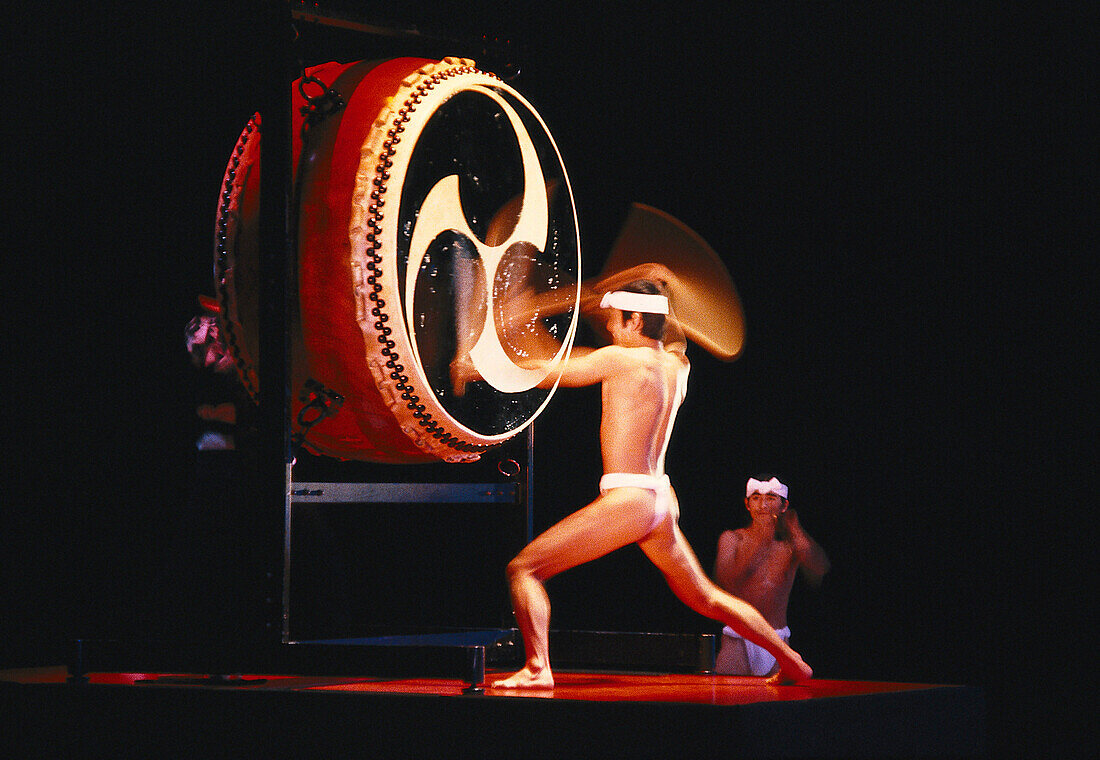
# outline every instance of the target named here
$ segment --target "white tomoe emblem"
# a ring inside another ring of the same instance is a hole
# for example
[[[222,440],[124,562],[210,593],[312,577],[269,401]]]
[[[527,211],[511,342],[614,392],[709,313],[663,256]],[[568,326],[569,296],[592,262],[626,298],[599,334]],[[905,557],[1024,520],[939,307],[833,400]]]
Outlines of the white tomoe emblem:
[[[476,85],[469,88],[490,98],[500,106],[508,117],[519,144],[524,176],[523,196],[519,217],[510,235],[499,245],[490,246],[471,231],[462,209],[458,175],[451,174],[437,182],[421,204],[411,242],[405,277],[405,309],[407,324],[413,324],[416,279],[428,247],[442,232],[453,231],[466,237],[476,248],[482,261],[488,309],[478,338],[469,352],[470,360],[482,378],[499,391],[511,393],[521,392],[534,387],[549,374],[549,370],[530,370],[519,366],[509,357],[501,343],[495,327],[493,283],[498,266],[509,247],[518,242],[530,243],[544,252],[549,229],[549,209],[543,172],[531,138],[515,110],[492,89]],[[565,341],[555,356],[551,367],[557,364],[568,349],[569,341]],[[410,335],[414,349],[418,352],[414,335]]]

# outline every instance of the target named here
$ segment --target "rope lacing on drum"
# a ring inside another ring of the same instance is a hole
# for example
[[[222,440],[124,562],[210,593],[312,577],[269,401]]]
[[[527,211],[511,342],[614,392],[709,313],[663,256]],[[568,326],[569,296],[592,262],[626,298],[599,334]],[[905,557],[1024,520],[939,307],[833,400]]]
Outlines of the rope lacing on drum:
[[[236,328],[236,305],[231,310],[228,305],[235,302],[235,295],[229,289],[231,234],[238,235],[240,230],[229,231],[234,212],[234,201],[238,193],[243,191],[243,184],[236,179],[247,145],[255,132],[258,138],[261,115],[257,112],[249,121],[238,139],[224,178],[216,219],[215,248],[215,270],[216,294],[223,309],[218,321],[242,383],[253,400],[258,399],[258,388],[254,382],[250,364],[246,360]]]

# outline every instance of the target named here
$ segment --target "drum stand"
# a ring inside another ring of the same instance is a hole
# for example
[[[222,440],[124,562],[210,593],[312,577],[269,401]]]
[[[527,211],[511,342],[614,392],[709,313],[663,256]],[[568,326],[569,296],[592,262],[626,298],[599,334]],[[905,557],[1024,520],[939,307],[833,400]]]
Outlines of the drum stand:
[[[282,504],[283,532],[281,539],[282,569],[280,589],[266,589],[281,602],[279,621],[265,620],[264,639],[292,658],[307,660],[314,671],[371,665],[371,674],[398,665],[402,672],[416,674],[434,666],[466,680],[470,692],[479,690],[485,674],[486,649],[513,634],[503,630],[443,635],[302,641],[292,638],[290,585],[291,529],[295,506],[311,503],[519,502],[517,483],[293,483],[293,453],[289,422],[291,417],[289,394],[260,394],[260,461],[258,491],[263,504]],[[291,92],[285,83],[292,79],[291,63],[297,61],[284,30],[290,26],[285,3],[272,3],[283,8],[273,14],[272,27],[269,66],[273,74],[265,94],[266,111],[261,109],[263,130],[260,217],[261,282],[260,299],[260,351],[262,356],[281,357],[283,361],[263,361],[259,367],[261,388],[288,388],[290,375],[289,306],[291,296],[286,283],[297,282],[297,216],[288,206],[292,196],[291,137]],[[422,40],[423,32],[380,28],[326,11],[316,4],[290,4],[290,16],[296,21],[363,33],[366,37],[414,35]],[[527,541],[532,534],[531,467],[533,460],[533,435],[528,428],[526,487],[522,489],[525,502]],[[262,537],[267,547],[277,547],[276,537],[265,531]]]
[[[88,673],[112,671],[209,675],[203,683],[241,685],[240,673],[446,677],[463,678],[469,692],[478,692],[485,676],[486,649],[512,634],[508,631],[477,632],[449,640],[440,637],[298,642],[289,637],[289,562],[291,517],[295,505],[320,500],[372,499],[437,500],[518,500],[516,484],[447,484],[435,485],[383,483],[343,484],[293,483],[293,442],[290,430],[290,391],[259,394],[257,461],[252,492],[258,505],[249,540],[257,542],[262,554],[262,584],[255,592],[264,602],[263,621],[246,621],[247,632],[237,641],[204,642],[188,639],[174,642],[74,640],[65,659],[71,684],[86,684]],[[367,40],[405,40],[422,51],[426,45],[456,45],[458,41],[429,36],[416,28],[384,28],[326,10],[316,3],[265,0],[255,3],[255,38],[265,41],[255,49],[264,73],[257,96],[262,125],[259,224],[259,354],[267,358],[259,365],[259,386],[265,389],[289,389],[291,373],[290,309],[297,275],[297,220],[290,208],[293,195],[291,87],[302,66],[295,46],[296,23],[361,35]],[[502,55],[487,39],[463,41],[463,46],[491,57]],[[532,523],[530,511],[530,473],[526,490],[528,534]]]

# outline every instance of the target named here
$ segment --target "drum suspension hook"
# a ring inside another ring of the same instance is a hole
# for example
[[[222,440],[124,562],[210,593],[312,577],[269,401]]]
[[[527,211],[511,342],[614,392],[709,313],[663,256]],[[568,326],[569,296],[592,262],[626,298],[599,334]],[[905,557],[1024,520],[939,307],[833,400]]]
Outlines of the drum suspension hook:
[[[317,77],[307,74],[303,65],[298,83],[298,89],[305,103],[299,110],[305,118],[301,128],[301,136],[304,140],[309,129],[315,126],[324,119],[342,109],[346,105],[343,96]],[[312,96],[305,91],[308,84],[320,88],[320,94]]]
[[[292,447],[295,452],[302,446],[309,431],[313,426],[325,419],[336,415],[344,401],[344,397],[312,378],[308,378],[300,398],[304,405],[297,416],[298,431],[292,436]]]

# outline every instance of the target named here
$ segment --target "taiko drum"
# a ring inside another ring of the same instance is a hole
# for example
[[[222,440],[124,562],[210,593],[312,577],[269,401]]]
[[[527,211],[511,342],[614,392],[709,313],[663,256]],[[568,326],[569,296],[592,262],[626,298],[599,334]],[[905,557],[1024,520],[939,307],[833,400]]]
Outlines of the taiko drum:
[[[465,59],[430,60],[406,58],[379,62],[331,63],[309,69],[292,87],[294,192],[291,209],[297,220],[297,280],[290,289],[291,434],[308,449],[321,455],[380,462],[469,461],[520,432],[547,406],[576,331],[581,249],[573,197],[561,156],[543,120],[526,100],[506,83]],[[260,260],[258,222],[261,119],[257,114],[240,135],[225,173],[216,215],[215,280],[223,331],[242,381],[256,400],[260,398],[258,336]],[[575,306],[546,315],[518,307],[552,291]],[[315,108],[322,93],[331,109]]]

